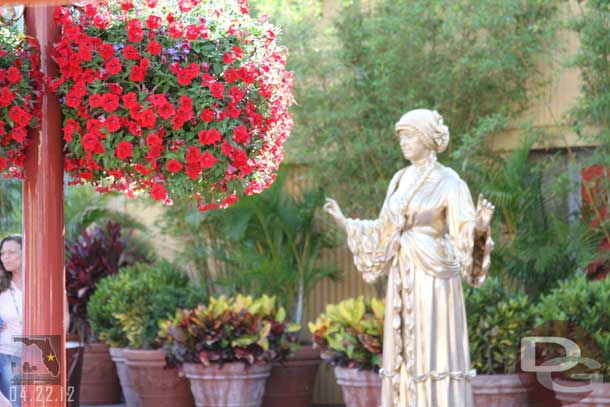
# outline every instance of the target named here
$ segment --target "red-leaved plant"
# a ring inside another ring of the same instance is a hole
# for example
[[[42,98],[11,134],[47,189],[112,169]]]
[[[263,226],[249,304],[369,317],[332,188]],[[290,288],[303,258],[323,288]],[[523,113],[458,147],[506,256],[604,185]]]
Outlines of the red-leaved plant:
[[[248,1],[226,0],[213,1],[190,0],[112,0],[108,2],[56,8],[55,19],[62,28],[62,40],[55,45],[55,57],[61,75],[53,81],[52,88],[60,95],[64,117],[63,135],[66,143],[65,169],[77,183],[92,183],[102,192],[117,190],[133,196],[136,191],[148,191],[153,198],[168,204],[176,197],[196,199],[200,210],[225,207],[235,202],[240,194],[260,193],[272,183],[283,154],[283,145],[290,132],[292,121],[287,109],[292,102],[292,74],[286,70],[286,51],[276,43],[276,29],[263,18],[256,21],[248,15]]]
[[[66,287],[70,317],[70,331],[79,335],[81,341],[89,341],[90,328],[87,310],[89,299],[95,291],[96,285],[103,277],[117,274],[120,267],[134,264],[136,260],[133,253],[127,248],[127,237],[121,235],[121,228],[120,224],[109,222],[103,227],[97,225],[91,230],[81,228],[81,233],[75,241],[66,243]]]
[[[4,177],[23,178],[24,151],[31,141],[28,133],[29,129],[34,128],[39,125],[41,113],[41,103],[43,91],[43,74],[39,71],[40,63],[39,47],[35,39],[25,36],[18,31],[15,20],[1,18],[0,23],[0,172]]]

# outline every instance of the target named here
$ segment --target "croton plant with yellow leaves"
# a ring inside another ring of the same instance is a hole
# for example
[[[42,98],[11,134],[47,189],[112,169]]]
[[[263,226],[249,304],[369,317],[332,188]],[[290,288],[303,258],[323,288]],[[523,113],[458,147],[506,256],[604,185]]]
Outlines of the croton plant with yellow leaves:
[[[322,359],[333,366],[374,370],[378,370],[381,364],[384,315],[384,301],[375,298],[367,299],[361,297],[348,299],[336,305],[327,305],[325,312],[320,315],[314,323],[309,323],[309,329],[313,335],[314,345],[320,348]]]
[[[159,339],[166,351],[170,361],[178,364],[185,363],[201,363],[205,365],[243,362],[248,366],[284,360],[297,348],[298,332],[300,328],[299,324],[287,323],[285,310],[277,305],[275,297],[264,296],[257,298],[239,295],[230,299],[224,296],[211,299],[207,305],[201,304],[192,309],[178,310],[174,318],[161,323]]]

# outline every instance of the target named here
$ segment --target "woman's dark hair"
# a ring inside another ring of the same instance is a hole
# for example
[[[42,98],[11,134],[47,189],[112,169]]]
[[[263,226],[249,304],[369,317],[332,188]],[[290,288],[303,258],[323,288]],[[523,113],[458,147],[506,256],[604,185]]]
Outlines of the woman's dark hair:
[[[7,271],[2,263],[0,258],[0,293],[4,291],[9,288],[12,280],[12,272]],[[6,242],[12,241],[17,243],[21,247],[23,247],[22,241],[22,237],[18,235],[9,235],[0,241],[0,252]]]

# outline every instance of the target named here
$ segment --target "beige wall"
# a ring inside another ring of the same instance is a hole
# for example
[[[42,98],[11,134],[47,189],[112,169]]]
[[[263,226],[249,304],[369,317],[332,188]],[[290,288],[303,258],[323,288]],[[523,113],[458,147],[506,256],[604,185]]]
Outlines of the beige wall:
[[[538,62],[538,68],[543,75],[548,84],[542,92],[540,96],[533,100],[531,106],[517,121],[530,123],[534,128],[543,129],[550,135],[541,143],[537,144],[534,148],[560,148],[591,145],[577,138],[568,125],[566,115],[576,104],[580,95],[580,83],[578,70],[574,68],[565,68],[566,62],[576,55],[579,45],[578,35],[571,30],[563,29],[558,34],[555,42],[556,52],[551,56],[541,56]],[[490,142],[491,147],[496,150],[511,150],[517,147],[523,135],[522,131],[515,125],[510,129],[492,136]],[[582,15],[582,6],[576,0],[571,0],[562,4],[563,21],[568,21],[573,18]]]

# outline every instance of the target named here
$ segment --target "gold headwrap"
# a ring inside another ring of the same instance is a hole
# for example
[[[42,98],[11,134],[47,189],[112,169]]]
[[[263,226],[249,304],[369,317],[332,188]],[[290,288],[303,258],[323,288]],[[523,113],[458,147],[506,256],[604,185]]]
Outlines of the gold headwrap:
[[[395,127],[396,132],[403,129],[408,129],[418,134],[423,144],[429,149],[437,153],[441,153],[446,149],[449,142],[449,129],[444,124],[442,116],[436,111],[432,111],[427,109],[416,109],[404,114],[396,124]]]

